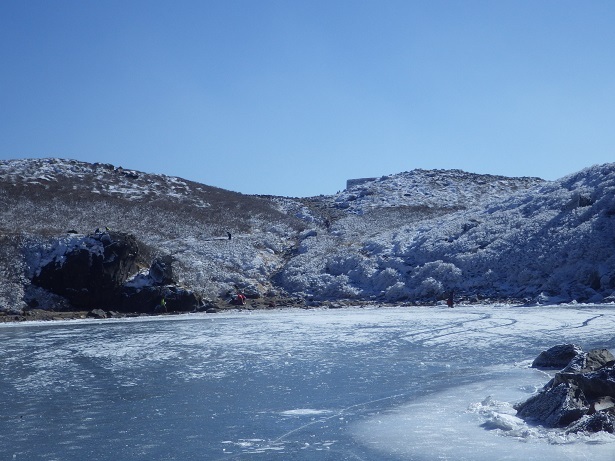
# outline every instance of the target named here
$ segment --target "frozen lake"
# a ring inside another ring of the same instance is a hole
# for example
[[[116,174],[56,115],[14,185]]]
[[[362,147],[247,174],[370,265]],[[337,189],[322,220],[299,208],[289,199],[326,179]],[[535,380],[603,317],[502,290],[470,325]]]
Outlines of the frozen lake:
[[[511,404],[524,399],[548,381],[549,375],[527,367],[541,351],[559,343],[577,343],[587,350],[595,347],[615,349],[615,306],[583,306],[526,308],[461,306],[457,308],[385,308],[326,310],[286,310],[123,320],[0,325],[0,460],[121,460],[503,460],[614,460],[615,436],[600,433],[592,436],[565,436],[557,431],[528,426],[515,419]]]

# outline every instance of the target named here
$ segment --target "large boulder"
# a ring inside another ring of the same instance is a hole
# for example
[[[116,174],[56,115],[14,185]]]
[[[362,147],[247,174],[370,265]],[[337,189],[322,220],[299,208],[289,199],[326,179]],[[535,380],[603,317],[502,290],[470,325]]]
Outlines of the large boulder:
[[[562,373],[585,373],[597,370],[612,363],[615,363],[615,357],[608,349],[597,349],[585,353],[581,353],[575,356],[562,371]]]
[[[155,285],[163,285],[176,284],[178,281],[173,270],[173,259],[171,255],[168,255],[156,258],[152,263],[149,270],[149,276]]]
[[[580,388],[564,383],[562,383],[551,388],[547,391],[541,392],[531,397],[526,401],[516,406],[517,416],[530,421],[542,424],[548,427],[565,427],[577,420],[589,411],[589,403]]]
[[[587,373],[572,374],[571,376],[567,376],[568,381],[582,388],[587,397],[595,400],[604,397],[615,397],[615,366],[611,366],[598,369],[598,370]]]
[[[610,408],[609,410],[597,412],[590,415],[585,416],[567,428],[567,432],[577,433],[580,432],[599,432],[601,431],[611,433],[615,433],[615,408]]]
[[[544,369],[561,369],[568,365],[572,359],[583,352],[582,348],[573,344],[566,344],[562,345],[556,345],[545,351],[541,352],[537,358],[532,362],[532,367]]]
[[[116,302],[118,292],[129,277],[136,272],[136,260],[139,251],[136,239],[133,235],[121,232],[105,231],[83,236],[74,235],[67,239],[60,241],[51,249],[50,260],[41,267],[39,272],[33,277],[32,282],[36,285],[68,299],[74,307],[87,309],[112,306]]]

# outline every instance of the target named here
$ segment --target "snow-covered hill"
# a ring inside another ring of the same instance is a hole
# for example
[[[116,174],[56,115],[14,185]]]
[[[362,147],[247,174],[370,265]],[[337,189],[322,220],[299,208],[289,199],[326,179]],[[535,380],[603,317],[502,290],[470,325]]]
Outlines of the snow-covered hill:
[[[483,175],[464,172],[460,170],[418,170],[411,171],[383,177],[352,187],[323,200],[324,203],[333,202],[333,206],[360,214],[376,208],[391,207],[421,207],[451,209],[469,208],[492,201],[502,200],[518,190],[524,190],[545,181],[538,178],[513,178],[491,175]]]
[[[69,246],[72,239],[105,227],[134,234],[142,244],[142,263],[145,268],[154,256],[172,254],[176,260],[176,269],[183,283],[205,296],[214,298],[236,286],[243,288],[248,285],[261,292],[271,290],[270,275],[281,268],[286,261],[285,256],[295,243],[293,237],[305,227],[300,220],[279,211],[270,200],[241,194],[172,177],[142,173],[104,164],[94,164],[62,159],[0,161],[0,279],[7,283],[0,283],[0,306],[11,309],[23,307],[28,285],[28,276],[34,272],[43,252],[59,239],[64,239]],[[227,232],[232,233],[232,240],[228,241]],[[67,231],[77,231],[74,237]]]
[[[84,234],[102,226],[134,234],[142,245],[143,266],[152,256],[173,254],[181,282],[214,301],[236,287],[265,295],[281,294],[311,300],[346,299],[394,302],[407,301],[433,302],[444,297],[451,289],[464,298],[490,297],[537,300],[548,299],[602,301],[615,291],[615,164],[595,166],[552,183],[535,178],[511,178],[467,173],[457,170],[416,170],[369,181],[333,195],[304,198],[249,196],[167,176],[147,174],[105,164],[94,164],[58,159],[0,161],[0,308],[21,310],[31,290],[28,277],[51,244],[61,238],[70,240],[69,229]]]
[[[615,285],[615,164],[592,167],[552,183],[544,182],[506,196],[489,198],[473,207],[405,223],[390,225],[383,221],[380,229],[370,229],[370,233],[351,234],[345,229],[323,236],[304,240],[297,257],[288,264],[280,276],[283,285],[316,297],[334,296],[383,299],[388,301],[440,299],[453,290],[466,297],[489,297],[540,300],[584,301],[599,302],[612,295]]]

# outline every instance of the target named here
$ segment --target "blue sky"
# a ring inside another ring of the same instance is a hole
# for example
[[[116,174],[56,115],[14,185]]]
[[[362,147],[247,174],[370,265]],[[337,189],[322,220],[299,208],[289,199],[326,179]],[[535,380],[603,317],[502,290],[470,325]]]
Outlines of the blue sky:
[[[336,193],[348,178],[380,176],[420,168],[457,168],[472,172],[555,179],[594,164],[615,161],[615,1],[520,0],[475,1],[317,0],[85,1],[3,0],[0,5],[0,158],[63,157],[176,176],[245,193],[302,196]]]

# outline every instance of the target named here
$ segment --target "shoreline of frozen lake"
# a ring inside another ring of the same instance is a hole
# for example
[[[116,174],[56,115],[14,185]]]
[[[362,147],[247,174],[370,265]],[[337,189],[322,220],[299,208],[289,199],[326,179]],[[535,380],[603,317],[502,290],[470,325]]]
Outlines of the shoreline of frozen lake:
[[[562,438],[559,433],[532,427],[514,419],[511,404],[527,397],[549,380],[546,374],[527,367],[539,352],[558,343],[576,343],[585,348],[615,348],[615,306],[568,306],[512,307],[466,306],[450,309],[446,307],[348,308],[337,310],[275,310],[96,321],[92,320],[0,325],[0,384],[5,391],[0,399],[0,457],[8,459],[79,460],[289,459],[300,460],[347,460],[518,459],[552,460],[588,456],[597,461],[612,459],[615,436],[603,434]]]

